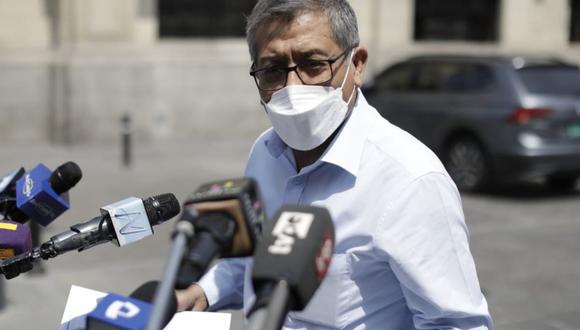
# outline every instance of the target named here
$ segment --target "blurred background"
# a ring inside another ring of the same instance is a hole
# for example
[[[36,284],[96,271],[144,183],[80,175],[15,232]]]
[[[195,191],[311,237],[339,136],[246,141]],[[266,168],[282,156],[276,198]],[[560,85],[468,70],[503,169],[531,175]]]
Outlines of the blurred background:
[[[203,182],[242,175],[246,156],[255,137],[270,125],[258,100],[254,83],[249,74],[250,60],[244,37],[245,18],[255,4],[255,0],[0,0],[0,131],[0,175],[24,165],[28,170],[41,161],[52,169],[71,159],[83,168],[84,178],[71,192],[72,208],[43,232],[45,238],[98,215],[98,207],[131,196],[145,197],[162,192],[174,192],[181,201]],[[577,182],[563,190],[544,184],[542,176],[529,175],[524,182],[481,193],[467,186],[463,194],[464,207],[479,275],[498,329],[578,329],[580,322],[580,239],[580,193]],[[580,0],[351,0],[358,17],[362,45],[368,47],[370,55],[366,76],[370,92],[386,68],[416,56],[484,57],[496,64],[498,57],[516,71],[526,67],[529,57],[575,69],[580,61]],[[71,284],[126,294],[147,280],[160,276],[168,250],[171,225],[164,225],[151,238],[122,249],[104,245],[82,253],[71,253],[44,263],[45,273],[24,275],[4,283],[6,306],[0,312],[0,329],[48,329],[57,328]],[[545,142],[566,139],[567,154],[580,154],[580,85],[574,76],[567,85],[566,110],[577,115],[555,115],[556,121],[515,122],[533,130],[524,132],[520,128],[510,141],[521,144],[540,143],[549,150],[559,149]],[[509,107],[519,110],[514,119],[545,120],[537,111],[539,100],[533,96]],[[131,163],[123,163],[122,137],[131,135]],[[477,165],[489,161],[489,150],[481,146],[480,156],[469,154]],[[242,315],[235,311],[233,329],[243,329]],[[575,178],[577,168],[565,168],[565,179]],[[491,102],[469,96],[475,102]],[[554,113],[564,106],[557,102]]]
[[[24,0],[20,1],[0,0],[0,107],[2,114],[0,137],[4,143],[42,142],[59,143],[106,143],[116,140],[120,118],[126,114],[131,116],[136,139],[146,142],[186,140],[194,136],[216,138],[226,133],[237,136],[252,136],[267,125],[267,118],[262,115],[249,72],[250,61],[244,38],[245,17],[253,8],[254,0],[216,1],[190,0]],[[362,44],[369,48],[370,54],[367,78],[371,78],[388,64],[411,55],[427,53],[510,54],[531,54],[557,56],[576,63],[580,58],[580,0],[367,0],[351,2],[358,16]]]

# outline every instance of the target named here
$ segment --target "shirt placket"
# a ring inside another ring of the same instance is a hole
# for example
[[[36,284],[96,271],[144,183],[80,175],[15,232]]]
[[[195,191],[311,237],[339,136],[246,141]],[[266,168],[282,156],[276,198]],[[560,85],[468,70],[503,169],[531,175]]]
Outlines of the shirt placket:
[[[300,174],[302,175],[297,175],[290,178],[287,182],[283,200],[284,200],[284,204],[301,204],[302,198],[304,193],[305,187],[307,180],[306,174]]]

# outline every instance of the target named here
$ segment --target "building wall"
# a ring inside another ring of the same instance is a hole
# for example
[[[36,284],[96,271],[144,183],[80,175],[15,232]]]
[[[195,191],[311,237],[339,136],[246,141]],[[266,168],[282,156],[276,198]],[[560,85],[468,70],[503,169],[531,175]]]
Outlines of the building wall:
[[[569,0],[511,0],[502,2],[501,19],[501,46],[510,50],[517,50],[525,52],[561,52],[566,50],[568,46],[570,15]]]
[[[51,142],[58,143],[106,143],[118,141],[121,129],[120,118],[125,114],[131,114],[133,131],[138,141],[149,142],[182,140],[202,138],[227,139],[256,135],[269,126],[252,79],[248,74],[250,63],[244,39],[158,40],[153,0],[45,0],[0,0],[0,141],[7,143]],[[576,62],[580,61],[580,44],[569,44],[569,9],[567,0],[501,0],[499,41],[491,43],[453,42],[417,42],[413,40],[414,1],[402,0],[351,0],[359,21],[362,44],[369,48],[370,54],[367,78],[395,59],[426,52],[438,52],[526,54],[550,54],[560,56]]]
[[[45,5],[45,0],[21,0],[17,1],[7,0],[0,0],[0,49],[42,49],[47,47],[50,42],[50,29],[48,15],[48,9]]]

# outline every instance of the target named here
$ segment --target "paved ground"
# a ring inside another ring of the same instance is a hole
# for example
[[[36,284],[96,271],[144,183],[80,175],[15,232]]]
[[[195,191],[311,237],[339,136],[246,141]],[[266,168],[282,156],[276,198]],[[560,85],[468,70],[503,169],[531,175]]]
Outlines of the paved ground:
[[[551,192],[537,185],[525,185],[494,195],[464,195],[464,207],[471,234],[471,242],[482,285],[486,293],[497,329],[550,329],[559,330],[580,328],[580,197],[580,192],[564,195]],[[67,229],[70,225],[87,220],[99,214],[100,206],[131,196],[144,197],[165,192],[173,192],[181,201],[202,183],[212,180],[240,176],[251,140],[242,139],[234,141],[216,142],[209,144],[198,142],[176,145],[139,146],[135,153],[134,166],[128,169],[121,167],[118,146],[102,146],[62,147],[40,146],[0,147],[3,159],[0,163],[0,175],[22,165],[30,169],[41,161],[52,169],[69,159],[77,162],[85,173],[82,180],[71,192],[71,209],[47,228],[44,234],[45,238]],[[172,226],[171,222],[157,227],[154,236],[120,249],[111,244],[99,246],[81,253],[73,252],[60,256],[45,263],[46,273],[42,275],[23,275],[5,283],[8,305],[0,314],[0,329],[57,329],[70,286],[74,284],[98,290],[128,294],[144,281],[160,278],[170,242],[169,236]],[[233,330],[244,329],[240,313],[235,312]]]

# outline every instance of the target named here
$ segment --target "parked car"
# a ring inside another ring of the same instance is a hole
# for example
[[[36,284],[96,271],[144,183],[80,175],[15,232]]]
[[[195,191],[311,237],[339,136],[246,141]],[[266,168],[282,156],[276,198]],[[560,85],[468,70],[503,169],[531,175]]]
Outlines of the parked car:
[[[554,58],[531,58],[525,57],[433,55],[416,57],[393,64],[376,76],[372,83],[363,88],[366,98],[386,119],[412,134],[433,150],[440,158],[459,188],[465,191],[481,190],[497,180],[517,180],[538,177],[546,178],[548,184],[561,189],[572,189],[580,175],[580,72],[577,66]]]

